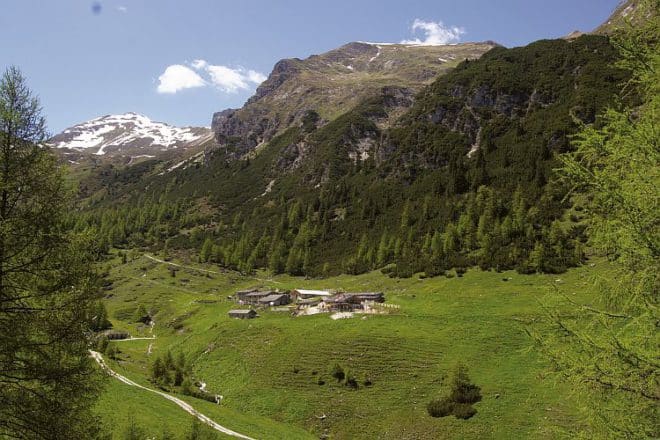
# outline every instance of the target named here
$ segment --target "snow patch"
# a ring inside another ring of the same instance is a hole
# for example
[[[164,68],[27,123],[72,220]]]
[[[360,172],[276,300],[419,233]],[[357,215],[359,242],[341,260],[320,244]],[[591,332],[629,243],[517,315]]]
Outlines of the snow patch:
[[[369,63],[373,62],[375,60],[381,55],[382,51],[382,50],[381,46],[378,45],[376,46],[378,50],[376,55],[371,58],[370,57]]]
[[[275,183],[275,179],[274,179],[270,181],[265,190],[262,194],[261,196],[263,197],[264,196],[271,192],[273,187]]]
[[[192,142],[201,139],[204,135],[196,134],[194,130],[189,127],[183,128],[173,127],[160,122],[155,122],[145,116],[134,113],[127,113],[118,115],[110,115],[99,117],[67,129],[60,135],[69,138],[55,144],[54,148],[68,148],[80,151],[92,148],[98,148],[94,155],[104,155],[108,147],[126,145],[135,142],[142,144],[148,143],[152,146],[161,146],[165,150],[175,147],[179,144]]]

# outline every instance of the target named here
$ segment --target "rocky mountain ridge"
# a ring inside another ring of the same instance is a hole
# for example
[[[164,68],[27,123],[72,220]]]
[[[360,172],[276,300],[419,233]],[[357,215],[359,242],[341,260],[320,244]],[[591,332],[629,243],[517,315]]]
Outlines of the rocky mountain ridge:
[[[256,92],[241,109],[229,109],[213,114],[212,129],[218,144],[238,156],[242,156],[272,138],[286,128],[301,122],[306,115],[315,114],[320,124],[333,120],[367,98],[389,95],[393,87],[411,97],[441,74],[445,73],[466,59],[471,60],[478,58],[497,44],[490,42],[435,46],[357,42],[350,43],[320,55],[313,55],[303,60],[296,58],[282,60],[277,63],[266,81],[259,86]],[[396,117],[413,103],[410,98],[389,110]]]

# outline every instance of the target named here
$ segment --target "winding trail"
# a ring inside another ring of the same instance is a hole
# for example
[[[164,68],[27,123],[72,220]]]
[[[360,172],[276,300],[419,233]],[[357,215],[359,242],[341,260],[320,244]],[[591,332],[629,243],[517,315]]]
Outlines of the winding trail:
[[[194,267],[171,262],[160,259],[153,256],[145,253],[144,256],[152,261],[173,266],[196,271],[213,274],[221,275],[225,275],[227,273],[222,272],[204,269]],[[281,284],[280,282],[270,279],[265,279],[254,277],[245,277],[252,279],[263,282]]]
[[[90,350],[90,355],[100,366],[104,370],[111,376],[127,385],[136,387],[143,390],[159,395],[164,398],[171,401],[193,416],[214,429],[227,435],[246,440],[256,440],[252,438],[234,431],[219,424],[195,409],[188,403],[180,399],[163,392],[151,389],[141,385],[113,371],[105,362],[101,354],[95,351]]]

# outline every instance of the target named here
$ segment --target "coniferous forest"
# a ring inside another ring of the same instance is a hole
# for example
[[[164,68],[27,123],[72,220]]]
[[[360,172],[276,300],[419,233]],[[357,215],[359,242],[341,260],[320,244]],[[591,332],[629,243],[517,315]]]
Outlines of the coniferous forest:
[[[134,113],[99,117],[51,135],[39,97],[20,67],[8,65],[0,79],[0,438],[24,439],[244,438],[541,438],[648,439],[660,437],[660,314],[660,5],[657,0],[627,0],[596,30],[509,48],[494,42],[457,43],[464,30],[415,20],[412,30],[445,29],[445,42],[350,43],[319,55],[280,60],[269,76],[241,67],[214,66],[201,59],[170,67],[157,79],[159,95],[179,92],[163,85],[170,75],[185,73],[185,90],[216,85],[216,93],[255,92],[242,107],[214,113],[211,127],[171,127]],[[233,72],[233,85],[218,85],[220,73]],[[104,5],[94,1],[92,14],[101,15]]]

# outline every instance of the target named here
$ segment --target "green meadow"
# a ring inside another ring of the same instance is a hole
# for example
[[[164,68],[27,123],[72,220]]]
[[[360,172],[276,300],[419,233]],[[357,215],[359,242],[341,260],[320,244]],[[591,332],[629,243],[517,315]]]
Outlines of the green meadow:
[[[140,303],[153,314],[156,339],[113,342],[121,351],[117,361],[108,362],[112,368],[139,383],[155,388],[148,380],[152,359],[169,351],[175,356],[182,352],[192,367],[195,380],[207,383],[208,392],[224,396],[220,405],[189,397],[178,395],[208,416],[228,428],[259,439],[354,438],[407,439],[436,438],[558,438],[579,425],[577,404],[568,388],[550,375],[551,367],[536,349],[528,331],[543,332],[549,325],[542,306],[555,303],[558,291],[587,302],[592,291],[591,276],[606,269],[603,261],[559,275],[524,275],[470,270],[462,277],[392,279],[376,271],[358,276],[345,275],[324,279],[308,279],[285,276],[270,278],[264,272],[250,278],[212,266],[187,263],[172,275],[171,266],[139,256],[123,264],[117,256],[105,267],[113,284],[105,301],[114,328],[128,331],[135,337],[151,335],[148,328],[130,321]],[[356,315],[350,319],[332,320],[328,314],[294,317],[289,312],[260,310],[258,319],[246,320],[229,319],[227,311],[238,306],[227,297],[237,289],[262,285],[283,290],[295,288],[319,288],[385,292],[387,302],[401,307],[385,315]],[[119,439],[131,419],[156,438],[165,426],[179,436],[191,427],[193,417],[162,397],[110,380],[97,410]],[[467,365],[472,381],[481,388],[483,400],[475,405],[478,414],[468,420],[429,417],[425,404],[446,394],[450,370],[458,361]],[[330,374],[336,363],[359,382],[356,390],[339,383]]]

